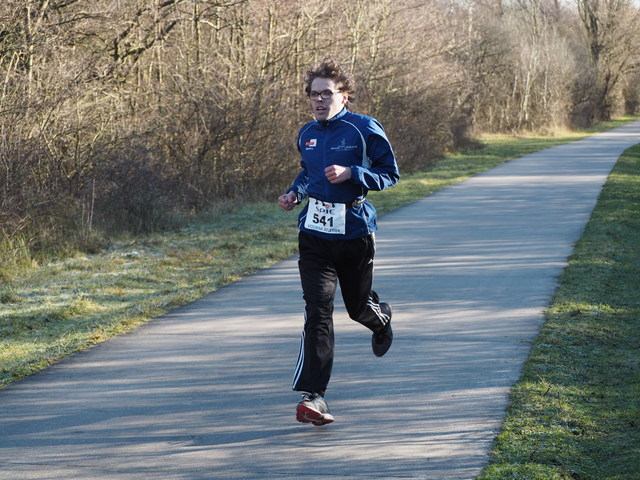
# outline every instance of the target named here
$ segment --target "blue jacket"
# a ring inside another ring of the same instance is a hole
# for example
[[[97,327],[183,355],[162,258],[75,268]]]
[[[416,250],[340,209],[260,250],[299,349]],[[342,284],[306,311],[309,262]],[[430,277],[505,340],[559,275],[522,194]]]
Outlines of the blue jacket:
[[[346,203],[362,201],[369,190],[380,191],[395,184],[400,177],[394,153],[382,126],[373,118],[351,112],[345,108],[338,114],[325,122],[311,121],[301,128],[298,135],[298,149],[302,155],[301,162],[302,171],[298,174],[291,187],[287,191],[296,191],[299,203],[307,196],[330,203]],[[332,240],[339,240],[359,238],[369,235],[377,229],[376,210],[366,199],[363,203],[348,207],[346,213],[346,225],[344,234],[332,234],[305,229],[305,223],[308,207],[308,202],[299,215],[299,229],[314,235]],[[351,166],[352,172],[352,179],[340,184],[331,184],[325,177],[324,169],[331,165]]]

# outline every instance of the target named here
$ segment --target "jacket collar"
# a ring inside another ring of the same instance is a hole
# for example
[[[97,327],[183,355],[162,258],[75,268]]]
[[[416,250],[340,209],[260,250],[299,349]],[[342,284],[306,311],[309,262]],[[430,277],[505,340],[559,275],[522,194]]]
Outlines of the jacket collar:
[[[340,119],[346,115],[348,111],[346,107],[344,107],[340,112],[330,119],[325,121],[319,122],[317,122],[324,126],[327,126],[336,121]]]

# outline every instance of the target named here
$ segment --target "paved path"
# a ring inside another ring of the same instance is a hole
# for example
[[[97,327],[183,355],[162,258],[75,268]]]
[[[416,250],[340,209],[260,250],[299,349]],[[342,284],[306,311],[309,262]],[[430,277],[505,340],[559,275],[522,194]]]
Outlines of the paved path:
[[[328,397],[336,423],[321,428],[296,423],[293,415],[298,396],[289,389],[299,343],[303,309],[295,259],[290,259],[154,321],[128,335],[121,336],[0,391],[0,480],[205,479],[471,479],[480,473],[501,420],[510,388],[516,380],[555,287],[555,282],[582,231],[608,173],[623,150],[640,142],[640,121],[601,135],[520,158],[388,214],[381,220],[376,278],[377,290],[394,305],[395,344],[383,359],[372,356],[368,332],[347,319],[342,307],[336,311],[337,358]]]

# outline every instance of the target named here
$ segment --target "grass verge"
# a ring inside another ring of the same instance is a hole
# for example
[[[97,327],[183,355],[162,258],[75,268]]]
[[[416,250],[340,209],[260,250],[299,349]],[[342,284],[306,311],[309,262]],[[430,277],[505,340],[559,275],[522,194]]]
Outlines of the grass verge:
[[[603,190],[596,208],[559,281],[559,286],[546,316],[546,323],[534,344],[520,380],[512,390],[510,408],[492,453],[492,461],[478,480],[553,480],[557,479],[592,480],[636,480],[640,478],[640,153],[640,145],[627,151],[618,161]]]
[[[294,254],[296,247],[295,213],[281,211],[274,202],[232,208],[194,220],[189,226],[176,231],[123,241],[99,254],[74,256],[32,268],[5,274],[0,285],[0,388],[66,356],[128,330],[152,318],[196,299],[222,286]],[[529,153],[584,137],[591,133],[611,128],[634,119],[626,118],[600,125],[597,129],[549,138],[495,136],[483,139],[486,145],[482,149],[456,154],[441,161],[425,172],[404,176],[398,185],[384,192],[372,192],[371,198],[381,214],[509,160]]]

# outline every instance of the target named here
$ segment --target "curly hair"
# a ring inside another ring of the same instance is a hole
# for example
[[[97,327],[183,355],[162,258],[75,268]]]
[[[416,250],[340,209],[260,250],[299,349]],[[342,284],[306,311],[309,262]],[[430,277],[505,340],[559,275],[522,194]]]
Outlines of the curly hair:
[[[321,62],[309,69],[306,73],[304,80],[306,86],[305,90],[308,96],[311,90],[311,84],[315,78],[325,78],[334,80],[340,91],[348,94],[348,101],[352,103],[355,99],[354,97],[355,89],[355,81],[354,77],[347,68],[346,65],[335,62],[332,58],[328,57]]]

